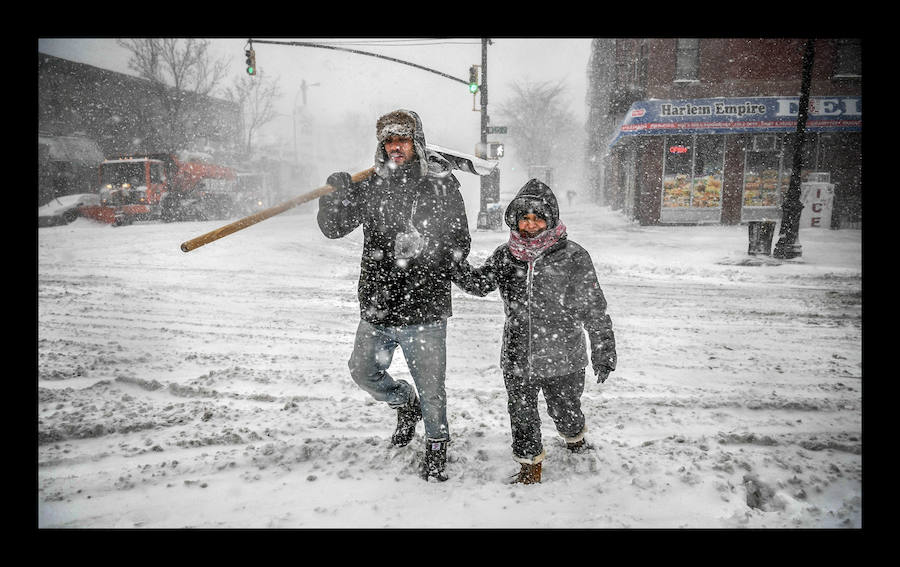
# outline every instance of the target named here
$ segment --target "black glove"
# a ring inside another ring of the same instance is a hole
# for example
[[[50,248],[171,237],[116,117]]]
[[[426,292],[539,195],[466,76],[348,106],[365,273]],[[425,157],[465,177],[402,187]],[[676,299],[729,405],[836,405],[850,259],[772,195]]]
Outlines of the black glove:
[[[609,367],[603,366],[595,370],[595,374],[597,378],[597,383],[603,383],[609,376],[612,371]]]
[[[327,179],[326,183],[335,188],[335,191],[320,197],[319,204],[329,207],[338,207],[344,201],[348,201],[352,200],[352,182],[350,174],[345,172],[337,172],[330,175]]]
[[[345,172],[337,172],[331,174],[327,179],[326,183],[335,188],[336,192],[346,193],[349,189],[352,182],[350,173]]]

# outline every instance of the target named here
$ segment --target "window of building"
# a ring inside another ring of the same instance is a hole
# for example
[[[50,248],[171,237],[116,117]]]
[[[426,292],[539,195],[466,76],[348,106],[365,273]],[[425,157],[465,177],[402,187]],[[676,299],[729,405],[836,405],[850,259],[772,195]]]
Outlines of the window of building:
[[[163,164],[158,162],[150,162],[150,183],[164,183],[163,168]]]
[[[675,82],[694,81],[699,80],[699,39],[695,38],[680,38],[676,40],[676,53]]]
[[[778,146],[769,149],[767,145],[760,144],[757,148],[766,148],[757,150],[752,145],[745,154],[743,201],[743,207],[776,207],[781,205],[783,193],[788,189],[790,179],[790,168],[785,171],[783,160],[783,155]]]
[[[724,136],[703,136],[695,135],[667,136],[665,140],[666,155],[664,160],[662,208],[721,208],[724,158]]]
[[[649,48],[643,40],[639,45],[638,54],[634,62],[632,84],[632,89],[637,92],[642,93],[646,90],[648,81],[649,59]]]
[[[862,72],[861,67],[861,43],[859,39],[840,39],[836,41],[836,52],[834,72],[834,77],[861,77]]]

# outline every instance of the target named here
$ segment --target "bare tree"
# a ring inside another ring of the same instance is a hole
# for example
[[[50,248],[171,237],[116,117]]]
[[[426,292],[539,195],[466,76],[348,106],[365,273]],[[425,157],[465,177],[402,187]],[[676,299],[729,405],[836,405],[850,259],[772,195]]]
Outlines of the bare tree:
[[[275,118],[277,114],[275,104],[280,94],[280,87],[277,79],[267,78],[263,73],[259,73],[255,76],[244,75],[235,79],[232,86],[226,89],[226,95],[230,101],[238,103],[241,108],[241,116],[243,136],[247,155],[251,154],[254,137],[260,128]]]
[[[119,39],[118,44],[131,52],[129,67],[150,82],[152,90],[162,107],[165,122],[159,137],[171,148],[184,147],[188,140],[189,125],[200,104],[211,95],[225,76],[226,64],[224,59],[213,60],[209,52],[210,41],[204,39],[188,38],[163,38]]]
[[[575,162],[577,153],[582,151],[577,139],[582,135],[573,114],[567,109],[564,101],[565,87],[562,83],[527,83],[523,84],[515,83],[511,85],[512,96],[498,106],[498,113],[509,127],[509,137],[517,160],[525,167],[536,165],[548,165],[556,167],[566,167]]]

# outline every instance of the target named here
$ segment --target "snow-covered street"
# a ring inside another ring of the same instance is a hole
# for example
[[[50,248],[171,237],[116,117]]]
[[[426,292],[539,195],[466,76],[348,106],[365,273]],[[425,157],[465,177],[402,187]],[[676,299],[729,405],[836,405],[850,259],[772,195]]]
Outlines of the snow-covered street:
[[[542,407],[546,461],[541,485],[508,485],[519,465],[511,459],[509,422],[499,356],[504,307],[496,292],[479,299],[454,288],[448,342],[449,482],[425,483],[415,474],[423,447],[421,422],[414,442],[402,449],[389,445],[397,414],[371,399],[350,380],[347,363],[359,317],[356,291],[362,231],[330,241],[317,230],[313,202],[185,254],[179,243],[226,224],[220,221],[110,227],[87,220],[38,230],[38,527],[49,528],[862,528],[862,236],[859,230],[802,229],[803,258],[787,262],[749,262],[747,226],[643,227],[586,201],[560,207],[570,237],[591,252],[616,333],[619,367],[605,384],[587,383],[583,400],[593,451],[569,455]],[[478,266],[508,233],[473,230],[472,263]],[[390,371],[397,377],[409,377],[399,350]]]

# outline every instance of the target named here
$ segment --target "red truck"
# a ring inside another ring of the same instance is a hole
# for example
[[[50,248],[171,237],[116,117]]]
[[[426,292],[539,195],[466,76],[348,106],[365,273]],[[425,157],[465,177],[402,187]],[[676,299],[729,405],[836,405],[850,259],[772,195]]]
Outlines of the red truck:
[[[129,224],[134,221],[151,220],[175,221],[184,220],[212,220],[226,218],[231,214],[238,198],[236,171],[229,167],[213,164],[204,155],[170,154],[156,154],[134,155],[104,160],[99,167],[100,205],[81,207],[80,213],[84,216],[115,225]]]

